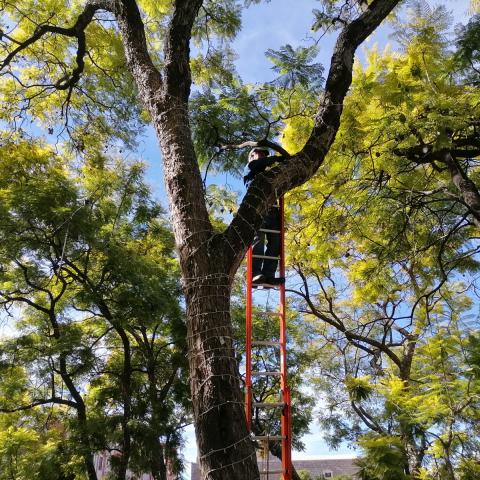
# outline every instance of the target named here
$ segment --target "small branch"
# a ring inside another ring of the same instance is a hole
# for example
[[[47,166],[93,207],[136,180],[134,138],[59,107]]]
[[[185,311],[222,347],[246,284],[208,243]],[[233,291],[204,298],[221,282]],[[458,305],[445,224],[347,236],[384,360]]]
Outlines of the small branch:
[[[12,409],[0,408],[0,413],[13,413],[21,411],[29,410],[38,406],[50,404],[57,404],[69,406],[74,408],[78,408],[77,402],[72,401],[63,399],[59,397],[53,397],[48,399],[35,399],[32,403],[25,405],[20,406]]]
[[[106,9],[111,7],[110,2],[106,1],[89,1],[75,23],[72,27],[66,28],[48,24],[41,24],[35,30],[32,36],[23,42],[14,41],[18,46],[9,53],[0,63],[0,71],[9,65],[16,56],[21,52],[38,41],[48,33],[52,33],[74,38],[77,38],[78,45],[76,57],[76,66],[69,77],[65,76],[58,80],[54,85],[56,89],[61,90],[71,89],[79,80],[85,66],[84,59],[86,51],[86,45],[85,30],[92,20],[96,11],[102,8]]]

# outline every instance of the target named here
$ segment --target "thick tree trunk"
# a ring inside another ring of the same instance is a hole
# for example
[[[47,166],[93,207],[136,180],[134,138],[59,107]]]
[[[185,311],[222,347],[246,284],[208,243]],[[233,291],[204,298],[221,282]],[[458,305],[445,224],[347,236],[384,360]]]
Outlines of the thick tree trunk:
[[[205,208],[203,186],[190,135],[188,112],[185,105],[180,105],[160,117],[156,126],[164,158],[166,187],[171,203],[173,224],[177,247],[179,251],[187,310],[187,322],[190,382],[195,428],[203,480],[253,480],[259,477],[254,447],[246,427],[243,397],[240,388],[239,375],[233,347],[230,311],[230,300],[232,276],[228,274],[229,267],[225,260],[225,243],[217,244],[219,237],[214,234]]]
[[[240,390],[239,377],[233,346],[230,313],[230,278],[226,275],[212,272],[189,282],[186,286],[188,325],[188,335],[191,393],[195,419],[195,428],[200,455],[199,459],[202,471],[202,478],[210,480],[253,480],[259,477],[254,446],[246,427],[243,397]]]

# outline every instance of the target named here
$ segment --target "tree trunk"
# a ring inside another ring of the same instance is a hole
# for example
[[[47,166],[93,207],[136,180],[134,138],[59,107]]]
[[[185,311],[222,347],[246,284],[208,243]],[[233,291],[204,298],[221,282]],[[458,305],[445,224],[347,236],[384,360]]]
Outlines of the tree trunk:
[[[131,417],[131,400],[132,402],[131,381],[132,373],[130,340],[126,331],[114,317],[105,301],[92,285],[87,277],[83,277],[84,282],[96,299],[96,303],[100,311],[105,318],[112,326],[122,342],[123,352],[123,360],[122,371],[120,375],[120,381],[121,395],[123,406],[123,412],[121,420],[122,435],[121,448],[121,454],[118,462],[118,466],[115,473],[118,480],[125,480],[127,475],[128,466],[131,454],[131,436],[129,424]]]
[[[412,478],[417,478],[421,467],[424,454],[418,446],[412,433],[412,429],[410,426],[406,426],[402,435],[402,440],[407,458],[407,468],[406,473],[412,476]]]
[[[412,476],[412,478],[417,478],[420,472],[425,452],[425,448],[422,441],[421,447],[418,445],[414,433],[414,427],[412,424],[400,422],[400,425],[402,442],[404,447],[407,458],[406,473]],[[411,380],[411,371],[413,359],[417,344],[416,336],[407,342],[399,374],[400,378],[404,383],[407,388]]]
[[[191,393],[195,420],[195,428],[200,455],[199,459],[202,471],[202,479],[215,480],[253,480],[259,477],[254,446],[246,427],[243,397],[240,390],[239,377],[233,346],[230,313],[230,278],[226,275],[212,273],[191,280],[186,286],[189,356]]]
[[[150,452],[150,467],[152,476],[154,480],[167,480],[167,472],[163,446],[159,439],[157,435],[152,440],[151,444],[154,448]]]
[[[94,464],[93,451],[90,438],[88,431],[86,407],[83,398],[77,389],[73,381],[68,372],[66,358],[68,353],[62,352],[59,357],[59,367],[60,375],[70,394],[74,400],[77,406],[76,408],[77,418],[79,425],[79,431],[80,449],[84,458],[86,472],[89,480],[97,480],[97,476]],[[52,325],[54,326],[55,336],[58,340],[60,337],[60,332],[56,318],[52,313],[51,317]]]
[[[160,441],[158,429],[159,422],[159,410],[163,399],[159,399],[157,393],[157,384],[155,372],[155,362],[153,350],[149,349],[148,343],[142,346],[146,349],[147,364],[148,372],[148,379],[149,383],[148,387],[150,407],[152,411],[151,428],[151,438],[149,443],[152,447],[149,453],[150,459],[151,472],[154,480],[167,480],[166,461],[164,454],[164,448]]]
[[[122,327],[110,317],[110,321],[121,339],[123,347],[123,365],[121,377],[121,385],[123,408],[123,413],[121,422],[122,428],[122,453],[120,457],[117,475],[118,480],[125,480],[127,475],[128,466],[131,454],[131,436],[129,424],[131,417],[131,377],[132,373],[130,341],[126,332]]]
[[[282,459],[282,453],[281,444],[278,442],[271,442],[269,446],[269,449],[270,453],[281,461]],[[292,480],[302,480],[298,473],[293,465],[292,466]]]
[[[86,425],[87,421],[85,409],[79,408],[77,411],[77,417],[79,421],[81,430],[80,435],[82,446],[87,446],[88,450],[86,448],[83,454],[84,460],[88,478],[90,480],[98,480],[94,464],[94,457],[92,451],[90,447],[90,441]]]

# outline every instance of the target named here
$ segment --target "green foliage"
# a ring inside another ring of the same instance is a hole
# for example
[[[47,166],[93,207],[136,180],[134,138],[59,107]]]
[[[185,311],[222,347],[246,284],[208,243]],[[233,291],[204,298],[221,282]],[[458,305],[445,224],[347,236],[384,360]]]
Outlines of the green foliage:
[[[464,26],[462,25],[458,27],[456,32],[457,36],[456,44],[457,48],[455,59],[458,63],[460,70],[466,77],[468,81],[478,83],[479,79],[480,55],[480,43],[479,39],[480,33],[480,15],[478,14],[469,20],[468,24]]]
[[[208,0],[203,3],[199,16],[197,16],[193,31],[193,35],[199,42],[203,41],[210,42],[212,35],[217,37],[223,41],[234,39],[241,27],[241,6],[234,0]]]
[[[173,239],[164,219],[161,207],[151,199],[149,190],[143,181],[143,165],[97,154],[89,157],[85,165],[79,167],[67,157],[59,158],[47,145],[23,141],[4,145],[0,165],[0,195],[2,199],[0,302],[16,319],[17,334],[0,342],[1,377],[0,390],[0,421],[5,421],[5,448],[0,461],[11,462],[18,457],[19,468],[25,463],[40,478],[55,478],[48,468],[81,478],[85,471],[84,463],[94,452],[112,448],[125,448],[125,434],[130,436],[129,467],[134,471],[149,471],[162,441],[174,461],[182,468],[175,449],[181,444],[181,435],[176,427],[188,417],[187,385],[185,379],[185,327],[179,302],[178,266],[173,251]],[[41,428],[37,426],[38,419],[50,414],[57,423]],[[17,436],[32,437],[21,449],[14,446],[23,442]],[[63,465],[61,471],[55,461],[48,462],[48,458],[57,458]],[[60,427],[63,437],[59,439],[56,432]],[[78,412],[86,410],[85,418]]]
[[[376,435],[370,434],[363,437],[359,442],[362,449],[365,453],[363,457],[357,460],[357,464],[360,469],[358,473],[360,480],[406,480],[410,477],[404,474],[403,467],[405,461],[405,454],[401,442],[397,437],[385,435]]]
[[[254,90],[248,86],[244,86],[235,82],[230,86],[224,86],[220,89],[204,88],[202,92],[195,93],[190,102],[193,136],[198,159],[201,166],[206,167],[209,163],[214,171],[229,171],[239,175],[242,171],[246,162],[247,151],[240,154],[234,149],[219,150],[221,146],[240,144],[247,140],[264,138],[270,128],[264,118],[270,118],[269,107],[271,100],[271,93],[267,90]],[[272,134],[279,128],[272,126]]]
[[[358,378],[351,377],[347,377],[345,381],[345,385],[347,389],[349,394],[354,401],[358,401],[367,400],[370,396],[373,390],[373,385],[372,387],[370,377],[367,376],[363,377],[356,377]]]
[[[371,1],[369,0],[350,0],[346,2],[339,2],[336,0],[321,0],[321,9],[313,9],[314,22],[311,28],[314,32],[320,31],[327,32],[341,28],[344,24],[350,21],[358,15],[358,13],[365,9]]]
[[[312,63],[317,55],[318,51],[317,47],[299,47],[295,49],[289,44],[283,46],[277,51],[269,48],[266,52],[266,57],[275,65],[271,68],[280,76],[275,81],[281,88],[293,88],[299,83],[303,88],[308,86],[313,89],[318,90],[323,82],[323,66],[318,63]]]
[[[318,414],[330,445],[336,447],[344,441],[360,444],[364,454],[361,479],[408,478],[407,474],[443,479],[451,463],[459,476],[462,462],[468,465],[479,453],[478,418],[478,385],[476,379],[476,333],[471,319],[478,269],[476,230],[441,155],[437,162],[407,155],[410,149],[426,146],[429,152],[455,152],[465,177],[478,186],[478,150],[474,141],[479,94],[477,86],[465,82],[466,74],[457,75],[458,61],[446,42],[449,19],[443,8],[434,9],[414,1],[409,23],[401,23],[403,52],[370,50],[366,67],[356,66],[350,95],[346,100],[340,130],[321,171],[310,182],[288,195],[289,262],[301,276],[296,278],[296,309],[309,313],[304,318],[315,332],[308,346],[318,360],[312,380],[327,406]],[[287,150],[298,151],[308,137],[313,120],[300,116],[285,121],[284,139]]]

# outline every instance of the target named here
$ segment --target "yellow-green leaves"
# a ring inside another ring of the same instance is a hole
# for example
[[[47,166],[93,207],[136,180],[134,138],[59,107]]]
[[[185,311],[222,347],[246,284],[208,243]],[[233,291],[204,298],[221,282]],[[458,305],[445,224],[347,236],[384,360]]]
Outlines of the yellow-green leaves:
[[[374,390],[374,387],[371,383],[371,378],[368,376],[361,377],[347,377],[345,381],[345,385],[349,393],[352,400],[357,401],[368,400],[368,399]]]

